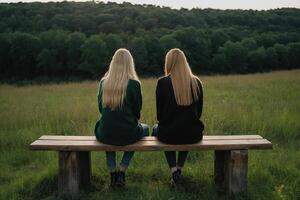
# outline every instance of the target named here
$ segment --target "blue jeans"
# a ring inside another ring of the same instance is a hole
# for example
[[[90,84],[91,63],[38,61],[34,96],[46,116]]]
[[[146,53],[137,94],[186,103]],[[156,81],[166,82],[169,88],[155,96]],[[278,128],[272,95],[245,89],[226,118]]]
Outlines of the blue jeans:
[[[187,159],[188,151],[179,151],[178,153],[177,162],[176,159],[176,151],[165,151],[165,156],[168,164],[170,168],[176,167],[177,166],[182,168],[183,167],[186,160]],[[158,132],[158,126],[156,123],[153,127],[152,134],[152,136],[157,136]]]
[[[109,171],[115,171],[116,167],[116,152],[112,151],[107,151],[106,154],[106,158],[107,164]],[[127,169],[134,154],[134,152],[132,151],[125,151],[123,154],[123,156],[120,165],[122,168]],[[143,136],[148,136],[149,134],[149,126],[146,124],[139,123],[141,124],[140,125],[143,130]]]

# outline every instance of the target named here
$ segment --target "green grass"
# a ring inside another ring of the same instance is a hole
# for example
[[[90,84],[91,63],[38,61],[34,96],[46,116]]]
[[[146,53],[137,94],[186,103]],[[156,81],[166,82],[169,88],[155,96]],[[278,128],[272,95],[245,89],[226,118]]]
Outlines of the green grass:
[[[260,134],[273,142],[275,149],[264,151],[250,151],[249,158],[249,166],[248,199],[272,199],[293,200],[300,199],[300,74],[300,70],[294,70],[262,74],[248,75],[200,77],[204,84],[204,108],[203,119],[206,126],[205,134]],[[57,152],[33,152],[28,150],[28,145],[42,134],[93,135],[94,124],[99,117],[96,99],[98,82],[85,82],[79,83],[24,86],[0,85],[0,199],[56,199],[57,185]],[[108,190],[109,176],[107,171],[103,152],[92,152],[93,186],[87,191],[83,191],[78,198],[83,199],[167,199],[171,200],[180,199],[225,199],[216,195],[213,182],[213,152],[209,151],[191,152],[184,170],[184,174],[187,182],[186,186],[175,190],[170,188],[168,184],[170,174],[162,152],[137,152],[128,171],[128,182],[126,190],[112,191]],[[156,124],[155,97],[156,79],[142,79],[143,98],[142,121],[150,125]]]

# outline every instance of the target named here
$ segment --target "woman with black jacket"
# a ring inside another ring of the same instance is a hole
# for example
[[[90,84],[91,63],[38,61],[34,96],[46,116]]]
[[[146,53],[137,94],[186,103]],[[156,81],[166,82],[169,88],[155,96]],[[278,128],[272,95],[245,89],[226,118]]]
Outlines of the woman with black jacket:
[[[158,124],[153,127],[153,135],[157,136],[160,141],[170,144],[189,144],[196,143],[202,140],[204,126],[200,119],[202,113],[203,103],[203,91],[201,82],[197,76],[193,75],[185,56],[183,52],[179,49],[175,48],[170,50],[166,55],[165,64],[165,76],[159,79],[156,88],[156,103]],[[187,157],[188,153],[187,151],[179,151],[177,162],[176,159],[176,151],[166,151],[165,154],[167,161],[172,173],[172,177],[171,182],[176,184],[180,181],[181,175],[181,171]]]

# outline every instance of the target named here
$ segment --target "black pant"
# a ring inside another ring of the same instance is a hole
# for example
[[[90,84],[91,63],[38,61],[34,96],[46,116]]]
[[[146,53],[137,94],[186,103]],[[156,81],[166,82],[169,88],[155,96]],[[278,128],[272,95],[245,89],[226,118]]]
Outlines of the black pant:
[[[178,153],[177,162],[176,159],[176,151],[165,151],[165,156],[169,166],[171,168],[178,166],[179,167],[183,167],[186,160],[187,159],[188,151],[179,151]],[[158,132],[158,124],[155,124],[153,127],[152,136],[157,136]]]

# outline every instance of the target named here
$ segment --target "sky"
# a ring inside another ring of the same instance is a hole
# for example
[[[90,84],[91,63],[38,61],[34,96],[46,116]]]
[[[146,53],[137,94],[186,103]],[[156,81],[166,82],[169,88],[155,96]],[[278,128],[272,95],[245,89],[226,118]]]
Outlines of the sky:
[[[183,7],[188,9],[195,8],[206,8],[229,9],[250,9],[261,10],[278,8],[287,7],[293,7],[300,8],[300,0],[125,0],[133,4],[152,4],[162,6],[167,6],[173,8],[179,9]],[[47,2],[50,0],[0,0],[1,3],[8,2],[31,2],[36,1],[43,2]],[[122,3],[124,0],[105,0],[101,2],[106,2],[110,1],[113,2]],[[73,1],[86,1],[88,0],[71,0]],[[61,0],[51,0],[54,1],[63,1]]]

